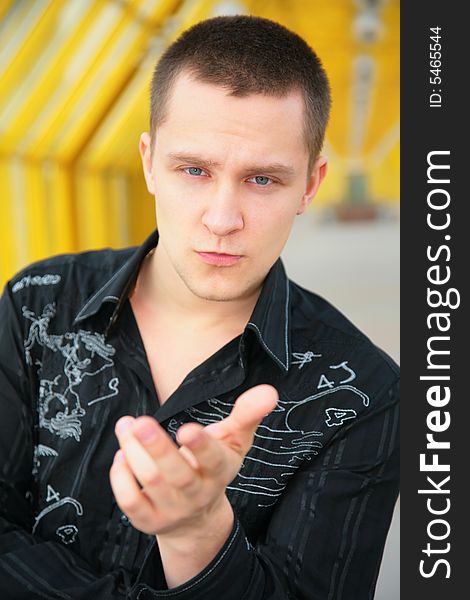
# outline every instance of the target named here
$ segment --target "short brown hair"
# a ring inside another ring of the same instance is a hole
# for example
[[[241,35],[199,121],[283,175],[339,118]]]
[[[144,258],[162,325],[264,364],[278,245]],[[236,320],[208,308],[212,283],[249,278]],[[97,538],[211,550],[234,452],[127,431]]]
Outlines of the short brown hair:
[[[232,96],[242,97],[252,94],[263,94],[282,97],[297,89],[302,93],[305,104],[304,136],[309,154],[309,174],[322,147],[331,104],[329,82],[318,56],[300,36],[281,25],[268,19],[254,16],[237,15],[215,17],[200,22],[183,32],[177,40],[166,49],[156,66],[151,83],[150,132],[152,141],[159,125],[164,122],[170,93],[177,76],[184,70],[197,80],[227,88]]]

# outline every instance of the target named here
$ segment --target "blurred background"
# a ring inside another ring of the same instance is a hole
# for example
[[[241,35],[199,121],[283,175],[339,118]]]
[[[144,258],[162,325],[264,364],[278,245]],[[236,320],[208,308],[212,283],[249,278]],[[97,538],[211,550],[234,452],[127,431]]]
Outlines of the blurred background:
[[[153,68],[161,53],[184,29],[205,18],[225,14],[253,14],[277,20],[305,38],[322,59],[332,84],[333,108],[324,151],[329,160],[329,173],[309,212],[297,219],[282,258],[292,279],[330,300],[398,362],[399,356],[399,0],[121,0],[1,0],[0,5],[0,287],[23,266],[47,256],[107,246],[118,247],[140,244],[155,226],[154,200],[146,190],[138,152],[139,133],[148,129],[149,84]],[[376,600],[399,599],[399,510],[397,505],[377,586]]]

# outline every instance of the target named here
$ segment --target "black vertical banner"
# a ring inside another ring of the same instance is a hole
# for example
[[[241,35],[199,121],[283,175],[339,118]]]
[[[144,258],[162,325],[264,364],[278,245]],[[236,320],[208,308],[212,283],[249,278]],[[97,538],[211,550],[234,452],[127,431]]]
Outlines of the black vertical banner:
[[[470,598],[467,576],[470,571],[467,540],[470,536],[470,421],[468,417],[470,366],[470,317],[468,309],[470,246],[470,191],[464,181],[470,174],[470,150],[464,147],[464,139],[469,137],[469,108],[462,110],[469,93],[469,49],[470,31],[463,13],[464,3],[429,0],[425,2],[403,2],[401,8],[401,114],[402,300],[401,304],[402,376],[401,599],[427,598],[425,600]]]

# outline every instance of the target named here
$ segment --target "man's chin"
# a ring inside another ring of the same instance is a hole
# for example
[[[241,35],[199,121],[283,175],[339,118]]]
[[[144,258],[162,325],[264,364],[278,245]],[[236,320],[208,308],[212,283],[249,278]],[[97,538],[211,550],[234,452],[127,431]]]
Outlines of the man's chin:
[[[240,288],[235,291],[231,290],[218,291],[212,290],[203,290],[191,289],[192,293],[199,298],[203,300],[215,302],[228,302],[240,300],[246,297],[246,296]]]
[[[189,291],[199,299],[214,302],[233,302],[246,300],[258,293],[262,282],[251,277],[247,273],[243,273],[239,270],[233,272],[231,267],[227,268],[219,268],[209,267],[208,270],[195,268],[192,273],[182,270],[178,271],[180,277]]]
[[[259,286],[258,285],[250,286],[245,282],[237,281],[227,282],[213,281],[198,282],[193,280],[185,282],[189,290],[197,297],[203,300],[215,302],[232,302],[245,300],[254,294]]]

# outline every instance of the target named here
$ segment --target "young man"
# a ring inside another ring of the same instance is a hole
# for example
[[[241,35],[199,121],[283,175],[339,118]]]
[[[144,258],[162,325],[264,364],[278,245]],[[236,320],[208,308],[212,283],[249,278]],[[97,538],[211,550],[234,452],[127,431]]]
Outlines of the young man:
[[[320,154],[330,104],[327,78],[315,53],[296,35],[270,20],[240,16],[212,18],[188,30],[167,50],[157,66],[152,85],[151,132],[141,136],[140,149],[148,190],[155,195],[158,229],[140,248],[61,256],[32,265],[7,284],[0,306],[1,484],[0,586],[7,598],[153,598],[253,600],[282,599],[371,599],[397,492],[397,366],[329,303],[288,280],[279,257],[294,220],[313,199],[326,172],[326,161]]]

